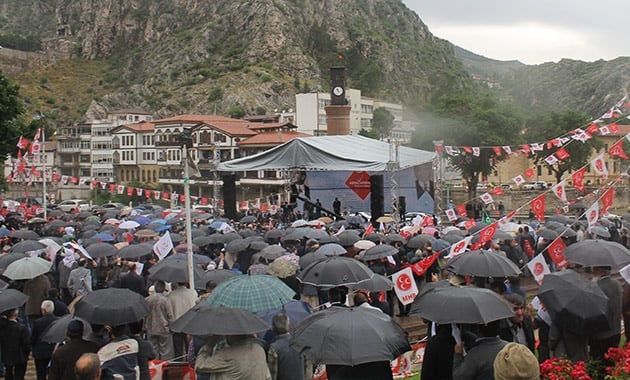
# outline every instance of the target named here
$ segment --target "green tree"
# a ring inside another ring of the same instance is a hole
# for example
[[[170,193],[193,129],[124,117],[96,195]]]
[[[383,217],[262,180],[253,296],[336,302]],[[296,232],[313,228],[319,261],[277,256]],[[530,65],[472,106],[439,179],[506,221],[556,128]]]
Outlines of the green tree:
[[[594,138],[583,143],[579,141],[572,140],[563,146],[567,153],[571,156],[552,165],[548,165],[545,159],[556,152],[559,148],[555,146],[548,146],[546,142],[557,137],[564,136],[569,132],[577,128],[584,128],[589,123],[590,119],[588,115],[572,110],[568,110],[563,112],[552,112],[532,119],[527,122],[528,127],[525,136],[528,141],[541,143],[544,147],[542,151],[538,151],[533,155],[533,159],[536,165],[543,165],[548,167],[552,171],[557,183],[561,182],[565,173],[578,169],[587,164],[594,150],[598,150],[603,147],[603,143],[599,140]]]
[[[240,105],[236,105],[231,107],[228,111],[229,116],[232,118],[239,119],[245,116],[246,112],[244,107]]]
[[[373,135],[382,140],[389,136],[390,133],[394,126],[394,122],[395,118],[390,111],[384,108],[380,107],[381,108],[376,108],[373,112],[371,131]]]
[[[24,112],[23,104],[19,94],[19,86],[10,83],[0,70],[0,157],[4,158],[9,154],[15,152],[15,146],[19,137],[25,130],[24,122],[21,118]]]

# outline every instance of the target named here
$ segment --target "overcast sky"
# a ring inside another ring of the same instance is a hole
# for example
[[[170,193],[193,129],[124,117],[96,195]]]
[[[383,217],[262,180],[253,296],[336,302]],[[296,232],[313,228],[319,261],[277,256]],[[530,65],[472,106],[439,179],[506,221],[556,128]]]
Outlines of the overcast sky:
[[[628,41],[628,29],[630,25],[627,20],[630,13],[630,0],[587,0],[583,1],[551,0],[512,1],[507,0],[402,0],[408,7],[416,12],[434,35],[447,40],[461,47],[489,58],[504,60],[516,59],[527,64],[536,64],[568,58],[589,61],[601,59],[609,60],[621,56],[630,56],[630,45]]]

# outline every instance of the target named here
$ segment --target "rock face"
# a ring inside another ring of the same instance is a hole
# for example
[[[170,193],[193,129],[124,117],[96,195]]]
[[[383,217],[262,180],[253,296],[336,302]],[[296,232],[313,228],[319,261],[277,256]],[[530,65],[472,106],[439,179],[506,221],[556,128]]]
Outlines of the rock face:
[[[413,105],[423,105],[436,95],[469,85],[467,75],[447,42],[434,37],[416,14],[405,7],[400,0],[315,1],[293,0],[55,0],[47,1],[5,0],[0,6],[0,17],[9,21],[0,27],[0,34],[19,34],[28,32],[28,36],[41,39],[44,53],[50,62],[73,57],[88,60],[107,60],[111,67],[108,79],[114,90],[98,101],[105,105],[142,107],[163,114],[171,114],[178,111],[203,112],[214,109],[224,113],[231,107],[240,106],[250,111],[260,108],[270,109],[290,107],[295,92],[328,88],[328,67],[337,64],[347,65],[348,85],[360,88],[367,96],[376,96]]]

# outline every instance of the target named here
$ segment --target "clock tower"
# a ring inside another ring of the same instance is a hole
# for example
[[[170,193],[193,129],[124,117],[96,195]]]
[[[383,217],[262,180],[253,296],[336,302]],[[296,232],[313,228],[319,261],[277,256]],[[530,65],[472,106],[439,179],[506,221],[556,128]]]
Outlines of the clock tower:
[[[351,106],[347,105],[344,71],[345,71],[345,67],[343,66],[335,66],[330,68],[331,88],[331,104],[325,108],[327,119],[327,135],[350,135],[350,116]]]

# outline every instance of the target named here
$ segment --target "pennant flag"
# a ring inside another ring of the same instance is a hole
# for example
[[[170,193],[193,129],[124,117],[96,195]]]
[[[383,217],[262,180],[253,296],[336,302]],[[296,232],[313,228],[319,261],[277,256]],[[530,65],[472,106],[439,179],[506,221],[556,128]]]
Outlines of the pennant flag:
[[[142,196],[143,192],[144,194],[144,189],[140,188],[136,188],[136,195],[138,196]]]
[[[84,177],[83,177],[79,179],[79,185],[84,185],[86,184],[88,179]]]
[[[624,159],[630,159],[626,153],[623,148],[623,140],[619,140],[619,141],[612,145],[609,150],[609,154],[612,156],[616,156],[621,158]]]
[[[118,185],[117,188],[117,193],[119,194],[123,194],[125,190],[125,186],[123,185]]]
[[[472,150],[473,156],[479,157],[480,155],[480,148],[478,147],[473,147]]]
[[[522,175],[518,175],[512,179],[515,183],[518,187],[519,186],[525,183],[526,181],[524,177]]]
[[[410,266],[413,272],[416,276],[420,276],[424,275],[429,268],[434,264],[437,259],[438,257],[439,259],[440,252],[437,252],[433,254],[416,263]]]
[[[554,154],[552,154],[544,159],[544,160],[549,166],[553,165],[559,161]]]
[[[146,189],[144,192],[144,194],[145,198],[150,199],[152,197],[153,193],[153,191],[149,189]]]
[[[117,187],[115,183],[111,183],[110,185],[109,183],[109,190],[110,192],[114,192],[116,191],[116,187]]]
[[[510,212],[506,215],[500,219],[498,221],[499,225],[502,225],[507,223],[515,216],[518,211],[520,211],[520,208]]]
[[[583,167],[578,170],[572,174],[572,179],[573,185],[577,190],[581,191],[585,191],[584,178],[586,170],[586,167]]]
[[[131,197],[132,195],[133,197],[134,192],[134,188],[132,187],[127,187],[126,190],[126,195]]]
[[[392,275],[392,280],[395,285],[394,288],[396,294],[401,303],[405,305],[412,303],[417,295],[418,291],[416,283],[414,279],[411,267],[408,267],[397,272]]]
[[[608,176],[608,170],[605,163],[603,153],[599,155],[596,158],[591,161],[591,167],[593,168],[594,172],[601,176],[606,177]]]
[[[468,236],[454,244],[450,246],[449,254],[444,258],[451,258],[459,255],[465,252],[472,239],[472,236]]]
[[[542,284],[543,278],[545,275],[551,273],[547,264],[542,254],[540,254],[529,261],[527,265],[535,280],[540,284]]]
[[[530,152],[530,148],[529,145],[525,144],[524,144],[520,146],[522,147],[521,151],[527,156],[529,156]]]
[[[602,209],[601,211],[602,215],[608,214],[607,213],[608,209],[612,206],[614,199],[614,189],[615,188],[611,187],[609,189],[605,191],[601,198],[602,204]]]
[[[566,203],[567,201],[565,184],[564,180],[559,183],[555,185],[552,187],[552,191],[556,196],[561,201]]]
[[[466,207],[464,204],[460,204],[455,207],[457,212],[461,217],[465,217],[467,216]]]
[[[471,152],[472,154],[472,150],[471,147],[465,146],[464,145],[463,149],[465,152],[470,154]]]
[[[532,178],[535,176],[535,172],[533,168],[529,168],[527,169],[526,169],[524,173],[523,173],[525,177]]]
[[[508,155],[512,153],[512,150],[510,146],[504,146],[502,147],[506,154],[508,154]]]
[[[30,142],[31,141],[27,139],[22,136],[21,135],[16,145],[19,149],[24,150],[29,146]]]
[[[532,143],[531,145],[530,143],[531,150],[532,152],[541,151],[545,148],[540,144],[538,143]]]
[[[487,224],[491,224],[492,222],[492,221],[488,214],[486,210],[484,208],[482,215],[482,223]]]
[[[565,260],[564,256],[564,252],[566,245],[562,238],[558,237],[548,245],[546,249],[550,257],[554,263],[561,263]]]
[[[603,126],[599,128],[599,132],[602,136],[611,134],[611,132],[608,126]]]
[[[539,221],[544,221],[545,215],[545,193],[543,193],[531,201],[529,203],[530,207],[532,210],[534,214]]]
[[[585,214],[587,219],[588,225],[588,232],[590,233],[592,228],[596,225],[599,218],[599,204],[596,202],[591,205],[592,206],[587,209]]]
[[[159,260],[161,260],[165,257],[172,251],[173,247],[173,243],[170,236],[170,233],[166,233],[153,245],[153,252],[157,255]]]
[[[465,227],[468,231],[469,230],[475,225],[475,220],[473,219],[469,219],[465,221]]]
[[[570,157],[570,155],[566,150],[565,148],[560,148],[555,152],[555,156],[560,160],[564,160]]]
[[[373,224],[370,223],[366,229],[363,235],[363,237],[365,237],[370,234],[374,232],[374,228]]]
[[[161,191],[159,191],[155,190],[154,192],[153,190],[154,199],[156,200],[160,200],[161,196]]]
[[[504,195],[504,191],[502,187],[500,186],[495,186],[490,192],[490,194],[495,195]]]
[[[492,148],[496,156],[500,156],[502,155],[501,148],[497,146],[496,146],[492,147]]]
[[[598,133],[600,130],[598,124],[594,123],[592,123],[587,127],[586,132],[591,134]]]
[[[448,219],[450,222],[457,220],[457,214],[454,208],[450,208],[445,211],[445,212]]]
[[[448,155],[453,156],[457,155],[458,153],[458,151],[451,146],[445,146],[445,151]]]
[[[496,232],[498,228],[498,224],[499,223],[495,222],[486,227],[480,231],[479,232],[479,237],[478,244],[482,246],[483,245],[492,239]]]
[[[608,125],[609,131],[610,129],[611,134],[617,135],[619,132],[619,127],[617,123],[612,123]]]
[[[484,202],[485,205],[487,205],[494,202],[493,198],[490,194],[490,193],[487,192],[480,195],[480,199]]]
[[[170,199],[170,193],[168,192],[162,192],[161,198],[162,200],[169,201]]]
[[[434,226],[433,216],[427,215],[423,216],[420,226],[421,225],[422,227],[429,226]]]

